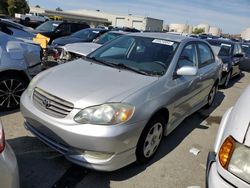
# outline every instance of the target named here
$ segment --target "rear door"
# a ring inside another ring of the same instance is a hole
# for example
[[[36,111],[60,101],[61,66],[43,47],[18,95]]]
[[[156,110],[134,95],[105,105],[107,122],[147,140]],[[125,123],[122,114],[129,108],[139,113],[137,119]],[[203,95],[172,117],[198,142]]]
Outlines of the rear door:
[[[200,95],[200,101],[204,100],[208,95],[211,89],[215,82],[215,76],[217,72],[217,68],[214,55],[211,48],[205,43],[199,42],[197,45],[199,61],[198,66],[198,75],[200,82],[200,90],[201,88]]]

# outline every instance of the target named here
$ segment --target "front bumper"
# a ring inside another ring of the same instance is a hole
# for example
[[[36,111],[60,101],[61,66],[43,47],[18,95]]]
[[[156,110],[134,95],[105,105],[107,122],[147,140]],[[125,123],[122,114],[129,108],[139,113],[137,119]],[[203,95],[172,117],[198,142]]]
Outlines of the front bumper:
[[[26,121],[25,123],[25,127],[46,144],[64,155],[69,160],[79,165],[96,170],[107,171],[113,171],[123,167],[135,161],[136,161],[135,151],[137,143],[143,128],[146,122],[142,121],[134,124],[124,125],[126,124],[110,126],[90,125],[80,125],[74,122],[73,117],[79,110],[74,109],[69,115],[64,118],[55,118],[48,115],[37,109],[30,98],[24,93],[21,99],[21,111]],[[88,156],[83,153],[86,151],[90,151],[108,154],[110,154],[109,157],[104,159],[93,156]]]
[[[3,153],[0,154],[0,187],[17,188],[19,187],[19,174],[17,162],[15,155],[13,151],[10,146],[6,142],[6,146],[3,152]]]

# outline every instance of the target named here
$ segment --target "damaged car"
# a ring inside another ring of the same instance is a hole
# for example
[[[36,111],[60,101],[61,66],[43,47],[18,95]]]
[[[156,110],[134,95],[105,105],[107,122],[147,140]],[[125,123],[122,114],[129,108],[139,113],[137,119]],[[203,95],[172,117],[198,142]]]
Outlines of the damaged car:
[[[28,43],[8,35],[4,33],[0,32],[0,93],[0,111],[12,110],[19,107],[20,99],[22,93],[28,85],[31,78],[41,71],[41,49],[39,45],[34,43]]]
[[[114,39],[123,35],[128,34],[128,32],[116,31],[110,31],[102,35],[93,42],[89,43],[85,43],[81,42],[77,43],[69,44],[66,45],[61,48],[60,56],[59,60],[61,63],[72,60],[82,57],[85,57],[92,52],[106,43]]]

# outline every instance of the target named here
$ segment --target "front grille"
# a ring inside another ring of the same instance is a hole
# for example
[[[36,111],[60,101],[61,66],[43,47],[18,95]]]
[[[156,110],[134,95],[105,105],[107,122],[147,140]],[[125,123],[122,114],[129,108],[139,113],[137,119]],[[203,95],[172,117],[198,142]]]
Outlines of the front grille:
[[[60,118],[64,118],[66,116],[73,110],[74,106],[73,104],[60,98],[59,98],[48,93],[39,88],[35,88],[34,92],[33,93],[33,101],[34,103],[40,110],[49,115]]]

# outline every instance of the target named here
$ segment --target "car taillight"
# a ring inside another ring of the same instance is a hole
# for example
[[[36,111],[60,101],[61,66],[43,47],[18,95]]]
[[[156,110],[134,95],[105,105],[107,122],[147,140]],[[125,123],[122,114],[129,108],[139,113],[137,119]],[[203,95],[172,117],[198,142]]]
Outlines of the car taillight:
[[[0,153],[4,150],[5,146],[5,137],[3,128],[1,122],[0,123]]]

